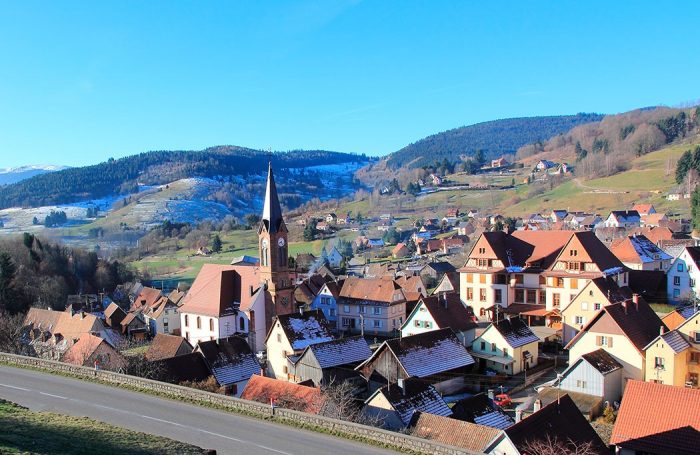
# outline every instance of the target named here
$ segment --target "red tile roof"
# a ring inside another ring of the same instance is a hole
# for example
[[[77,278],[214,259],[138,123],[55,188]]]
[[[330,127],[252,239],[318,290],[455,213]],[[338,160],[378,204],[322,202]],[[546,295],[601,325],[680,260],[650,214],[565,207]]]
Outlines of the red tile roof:
[[[242,393],[241,398],[247,400],[270,404],[270,400],[276,402],[281,398],[285,400],[293,400],[297,402],[306,404],[304,412],[315,414],[319,413],[322,406],[322,397],[320,389],[301,385],[286,381],[256,375],[252,375]]]
[[[192,352],[193,348],[191,344],[183,337],[158,333],[154,338],[145,354],[146,360],[153,361],[177,356],[179,351],[182,354]]]
[[[254,300],[249,289],[251,285],[254,291],[260,287],[260,280],[258,274],[259,268],[254,266],[239,266],[212,264],[204,264],[187,295],[183,299],[179,312],[218,317],[233,311],[233,302],[240,302],[240,310],[247,310]]]
[[[348,277],[345,281],[340,291],[340,297],[345,298],[361,300],[366,300],[390,303],[395,302],[394,298],[394,293],[401,290],[401,286],[392,280],[380,278],[366,278]],[[404,301],[403,295],[396,302]]]
[[[700,446],[700,390],[631,380],[627,384],[616,422],[612,434],[611,443],[629,450],[668,455],[697,453]]]

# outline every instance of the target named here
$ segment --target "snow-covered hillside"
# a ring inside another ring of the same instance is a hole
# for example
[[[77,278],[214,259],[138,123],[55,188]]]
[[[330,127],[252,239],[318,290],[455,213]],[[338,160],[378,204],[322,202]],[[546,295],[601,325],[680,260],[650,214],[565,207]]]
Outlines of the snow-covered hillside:
[[[0,185],[15,183],[37,175],[61,170],[67,168],[66,166],[54,165],[24,165],[26,166],[4,168],[0,168]]]

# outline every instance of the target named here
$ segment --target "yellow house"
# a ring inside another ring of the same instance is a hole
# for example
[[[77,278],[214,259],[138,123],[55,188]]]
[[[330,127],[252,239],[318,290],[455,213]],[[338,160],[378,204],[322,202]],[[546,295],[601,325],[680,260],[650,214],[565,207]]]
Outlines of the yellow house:
[[[643,380],[645,376],[645,349],[658,335],[661,327],[665,327],[659,317],[643,299],[637,299],[636,303],[625,301],[604,306],[597,313],[566,346],[569,351],[569,365],[574,362],[583,355],[599,349],[605,350],[623,366],[622,383],[623,389],[628,379]]]
[[[497,323],[490,324],[482,334],[473,341],[471,353],[473,357],[478,358],[480,362],[480,366],[510,375],[517,374],[536,365],[538,361],[538,345],[539,339],[531,330],[524,321],[518,318],[503,319]]]
[[[700,374],[700,312],[696,312],[675,330],[662,333],[646,346],[646,381],[670,385],[698,388],[698,378]]]
[[[565,304],[561,311],[562,319],[562,335],[563,343],[566,344],[571,341],[588,322],[591,321],[601,308],[610,304],[625,301],[632,304],[634,299],[639,297],[634,295],[628,287],[620,287],[615,279],[608,277],[599,277],[591,280],[587,283],[570,303]]]

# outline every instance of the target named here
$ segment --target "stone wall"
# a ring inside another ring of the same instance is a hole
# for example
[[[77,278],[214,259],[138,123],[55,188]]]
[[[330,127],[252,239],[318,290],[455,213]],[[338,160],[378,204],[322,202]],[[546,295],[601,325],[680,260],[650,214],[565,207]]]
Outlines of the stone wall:
[[[172,398],[204,405],[209,404],[218,408],[274,420],[286,421],[326,431],[339,436],[354,439],[361,439],[401,449],[409,452],[442,455],[459,455],[472,453],[463,449],[445,445],[432,441],[385,430],[326,417],[280,408],[273,409],[268,405],[172,384],[101,370],[96,371],[91,368],[36,358],[0,353],[0,363],[14,366],[32,368],[52,372],[63,373],[86,380],[97,381],[109,384],[126,386]]]

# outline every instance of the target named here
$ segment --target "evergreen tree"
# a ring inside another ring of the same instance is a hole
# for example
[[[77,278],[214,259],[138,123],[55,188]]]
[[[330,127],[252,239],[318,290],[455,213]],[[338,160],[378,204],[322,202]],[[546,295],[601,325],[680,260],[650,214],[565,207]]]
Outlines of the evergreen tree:
[[[217,253],[221,252],[222,248],[222,241],[219,235],[220,234],[215,234],[212,241],[212,252]]]

